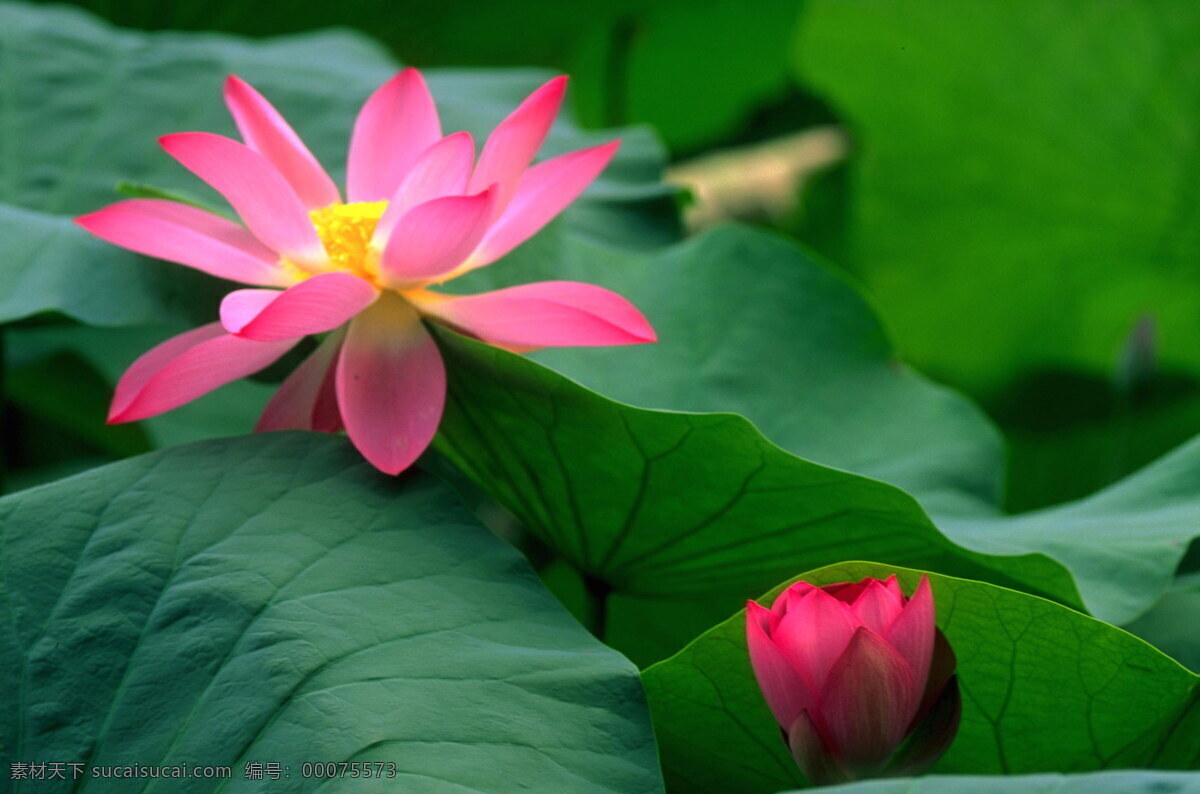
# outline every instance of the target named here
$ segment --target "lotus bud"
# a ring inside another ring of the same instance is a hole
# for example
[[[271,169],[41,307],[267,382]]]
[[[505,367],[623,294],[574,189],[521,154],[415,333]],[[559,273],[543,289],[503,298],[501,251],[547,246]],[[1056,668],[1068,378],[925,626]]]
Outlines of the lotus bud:
[[[935,625],[935,605],[928,579],[924,576],[910,599],[905,597],[894,575],[885,580],[867,579],[818,587],[800,581],[783,592],[769,610],[752,601],[747,604],[747,636],[751,665],[767,703],[799,768],[813,785],[827,785],[874,777],[916,775],[928,770],[948,748],[958,728],[962,705],[954,672],[956,662],[952,650]]]

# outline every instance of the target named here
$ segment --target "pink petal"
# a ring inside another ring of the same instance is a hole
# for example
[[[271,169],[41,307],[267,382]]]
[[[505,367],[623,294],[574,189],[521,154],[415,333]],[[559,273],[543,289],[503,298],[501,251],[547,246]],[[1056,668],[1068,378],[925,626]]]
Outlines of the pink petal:
[[[533,166],[521,178],[510,205],[493,225],[476,253],[472,257],[472,265],[479,266],[495,261],[540,230],[583,192],[607,165],[615,153],[620,142],[614,141],[607,144],[562,155]]]
[[[780,620],[772,635],[776,645],[791,664],[805,676],[810,687],[815,691],[819,691],[835,662],[842,654],[858,626],[849,607],[818,588],[799,598],[789,600],[786,618]]]
[[[496,183],[500,186],[496,208],[497,213],[502,212],[516,191],[519,180],[541,146],[559,110],[566,87],[566,76],[560,76],[553,79],[535,91],[515,110],[493,130],[485,145],[471,179],[470,190],[477,191]]]
[[[445,369],[438,349],[413,308],[399,296],[386,292],[374,305],[351,322],[337,365],[336,385],[337,399],[350,440],[369,461],[384,473],[396,474],[410,466],[430,443],[440,422],[446,391]]]
[[[227,295],[221,303],[220,311],[221,323],[228,332],[243,338],[261,341],[279,341],[329,331],[346,323],[375,300],[379,293],[370,283],[350,273],[331,272],[313,276],[281,292],[273,290],[238,290]]]
[[[133,199],[117,203],[76,219],[78,224],[102,239],[145,255],[190,266],[218,277],[250,284],[284,286],[295,280],[279,264],[279,258],[244,228],[212,213],[174,201],[154,199]]]
[[[401,287],[438,278],[454,270],[478,244],[486,230],[491,216],[494,192],[490,189],[481,193],[469,196],[451,196],[434,199],[410,210],[398,220],[390,235],[381,259],[382,274],[391,286]]]
[[[336,433],[345,429],[337,401],[336,388],[336,359],[331,365],[316,397],[312,412],[312,430],[317,432]],[[340,345],[338,351],[340,357]]]
[[[866,585],[863,591],[854,602],[851,608],[860,623],[878,634],[882,635],[904,608],[901,598],[895,596],[883,582],[872,579]]]
[[[323,246],[305,208],[288,182],[264,156],[240,143],[211,133],[180,133],[162,137],[159,141],[168,153],[223,195],[257,238],[266,245],[297,265],[313,269],[319,269],[326,260]]]
[[[226,80],[224,93],[226,102],[245,143],[270,161],[291,186],[302,203],[310,210],[340,202],[340,193],[331,179],[299,137],[270,103],[251,86],[232,74]]]
[[[466,189],[474,159],[474,141],[468,132],[458,132],[443,138],[425,151],[413,165],[390,200],[387,209],[377,224],[373,240],[375,245],[383,247],[397,221],[412,208],[433,199],[445,196],[462,194]]]
[[[349,202],[366,202],[390,199],[409,169],[420,155],[441,137],[441,128],[434,102],[422,75],[415,69],[407,67],[374,92],[364,105],[355,123],[350,147],[347,177],[347,192]]]
[[[751,664],[763,695],[777,722],[783,727],[790,726],[801,712],[814,707],[814,696],[804,679],[788,662],[767,633],[771,612],[751,600],[746,607],[747,640]]]
[[[908,664],[889,644],[869,629],[862,627],[856,631],[844,653],[833,667],[821,692],[819,722],[829,740],[834,754],[851,769],[868,776],[888,759],[902,740],[915,712],[919,690]]]
[[[903,601],[906,599],[896,576],[894,574],[889,576],[883,582],[887,587],[895,596]]]
[[[179,335],[153,348],[135,361],[118,382],[108,420],[113,423],[139,420],[165,412],[199,397],[220,386],[263,369],[281,356],[295,344],[296,340],[276,342],[260,342],[243,339],[227,334],[219,323],[212,323]]]
[[[629,302],[615,293],[593,285],[574,282],[557,281],[529,284],[472,296],[452,297],[426,291],[411,297],[419,311],[489,343],[519,348],[637,344],[656,341],[655,333],[641,313]]]
[[[928,579],[925,575],[903,609],[882,635],[908,663],[918,684],[923,687],[929,674],[935,639],[935,604]]]
[[[254,432],[269,432],[283,430],[315,430],[321,432],[336,432],[342,429],[341,417],[337,407],[335,388],[336,364],[345,333],[341,328],[328,336],[314,352],[282,383],[265,408]]]

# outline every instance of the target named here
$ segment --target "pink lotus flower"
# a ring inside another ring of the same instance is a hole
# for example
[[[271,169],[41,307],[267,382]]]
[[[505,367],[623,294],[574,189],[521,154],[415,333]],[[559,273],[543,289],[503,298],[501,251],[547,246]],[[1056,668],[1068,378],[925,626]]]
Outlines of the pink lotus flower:
[[[566,78],[556,78],[537,90],[492,131],[477,161],[472,137],[463,131],[443,137],[434,102],[419,71],[405,69],[371,95],[356,120],[349,152],[346,199],[282,116],[248,84],[231,76],[224,96],[245,144],[203,131],[162,137],[163,149],[227,198],[245,226],[182,203],[151,199],[125,200],[77,219],[86,230],[116,245],[261,288],[232,291],[221,304],[220,320],[166,341],[139,358],[118,382],[108,421],[134,421],[168,411],[226,383],[265,368],[307,335],[330,332],[316,351],[281,385],[255,430],[308,429],[332,432],[345,428],[354,445],[378,468],[392,474],[407,468],[432,441],[443,410],[446,382],[443,360],[421,319],[436,321],[491,344],[519,351],[551,346],[612,345],[655,341],[654,332],[639,311],[618,295],[590,284],[559,281],[536,283],[465,297],[436,292],[434,286],[499,259],[550,221],[594,180],[615,153],[617,141],[531,164],[558,113]]]
[[[747,637],[751,663],[763,694],[802,773],[817,786],[876,776],[921,774],[946,751],[957,730],[962,704],[953,672],[956,662],[952,651],[934,624],[935,606],[928,580],[924,576],[910,600],[905,598],[894,575],[883,581],[872,579],[817,587],[799,581],[779,596],[769,611],[752,601],[747,604]]]

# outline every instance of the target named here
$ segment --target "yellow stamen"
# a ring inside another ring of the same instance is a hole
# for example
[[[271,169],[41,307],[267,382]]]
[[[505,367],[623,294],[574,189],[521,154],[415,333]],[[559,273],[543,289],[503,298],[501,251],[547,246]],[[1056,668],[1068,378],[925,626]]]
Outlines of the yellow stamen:
[[[379,272],[378,252],[371,250],[370,243],[377,224],[387,207],[387,201],[336,204],[310,211],[310,217],[319,236],[323,243],[333,268],[353,273],[374,282]]]

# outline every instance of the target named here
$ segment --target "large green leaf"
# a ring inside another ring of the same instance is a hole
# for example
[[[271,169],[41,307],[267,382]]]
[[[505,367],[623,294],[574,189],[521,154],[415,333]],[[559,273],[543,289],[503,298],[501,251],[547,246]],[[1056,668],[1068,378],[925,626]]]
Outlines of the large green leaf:
[[[365,791],[518,791],[533,779],[550,791],[647,792],[661,787],[642,691],[633,666],[589,637],[543,589],[520,556],[476,523],[445,486],[419,473],[396,480],[373,471],[343,440],[309,434],[277,434],[193,445],[140,457],[0,500],[3,573],[0,594],[0,698],[7,718],[0,723],[0,758],[5,763],[41,761],[160,764],[233,764],[235,777],[222,790],[260,790],[263,784],[241,779],[244,761],[276,761],[290,767],[290,779],[270,785],[273,791],[313,791],[318,787],[300,776],[305,761],[379,761],[395,763],[399,777],[362,786]],[[146,791],[213,791],[212,781],[152,781]],[[81,780],[77,791],[126,790],[118,780]],[[335,780],[320,790],[342,790]]]
[[[0,251],[0,322],[55,309],[92,324],[115,325],[146,323],[197,315],[207,318],[222,284],[179,267],[150,262],[94,239],[71,223],[69,218],[116,200],[116,183],[127,180],[216,201],[215,195],[158,149],[157,136],[187,129],[234,133],[220,97],[220,83],[228,72],[244,76],[272,99],[334,175],[342,174],[352,121],[362,101],[397,68],[379,46],[356,34],[331,32],[255,41],[214,35],[146,34],[116,30],[75,9],[2,3],[5,24],[0,29],[4,89],[0,95]],[[635,130],[623,133],[624,144],[614,164],[568,215],[564,225],[574,234],[623,246],[651,245],[671,236],[674,226],[629,213],[629,207],[660,205],[666,193],[657,185],[663,154],[649,133]],[[548,74],[535,71],[447,71],[428,75],[447,130],[466,129],[480,138]],[[564,121],[553,130],[543,153],[550,155],[613,136],[581,132]]]
[[[798,456],[900,485],[932,509],[944,506],[970,511],[999,502],[1003,462],[1000,437],[981,412],[964,398],[925,379],[899,362],[885,331],[869,305],[845,279],[781,237],[731,226],[696,237],[657,256],[614,256],[606,263],[572,254],[567,245],[496,266],[472,274],[482,288],[555,277],[592,281],[617,290],[644,311],[659,333],[658,343],[625,350],[564,349],[544,351],[535,357],[562,373],[616,400],[647,407],[707,412],[728,411],[746,416],[770,439]]]
[[[517,517],[609,603],[604,636],[640,662],[661,658],[762,590],[800,570],[870,553],[892,561],[996,581],[1074,602],[1074,586],[1063,568],[1042,555],[987,556],[953,545],[932,524],[914,500],[896,487],[800,459],[771,444],[745,418],[728,414],[691,414],[641,409],[608,400],[527,359],[445,332],[438,335],[449,372],[449,398],[436,445],[459,469]]]
[[[1200,768],[1200,679],[1144,642],[1120,630],[1057,604],[988,584],[931,574],[939,625],[956,652],[964,712],[957,738],[933,771],[940,773],[1009,774],[1133,767]],[[754,679],[746,647],[744,612],[703,634],[675,656],[643,672],[669,790],[739,794],[776,791],[804,784]],[[800,576],[816,585],[897,574],[908,591],[915,587],[921,572],[868,563],[843,563]],[[782,587],[761,599],[767,605]]]
[[[626,442],[625,417],[639,417],[635,431],[675,440],[691,420],[678,414],[638,412],[585,393],[577,386],[499,352],[476,351],[469,360],[449,353],[455,388],[463,390],[442,429],[458,464],[585,574],[615,583],[619,593],[632,586],[618,565],[585,557],[580,536],[602,548],[623,532],[651,544],[701,520],[713,548],[702,554],[690,546],[685,568],[704,572],[711,600],[708,623],[732,612],[742,600],[797,571],[850,558],[869,557],[1027,588],[1071,600],[1060,572],[1006,569],[1007,581],[953,567],[980,552],[1009,555],[1045,554],[1061,562],[1077,577],[1086,607],[1108,621],[1131,621],[1163,595],[1189,539],[1200,531],[1200,496],[1189,486],[1200,463],[1200,446],[1192,446],[1095,498],[1044,513],[1009,519],[998,514],[1001,446],[993,428],[972,404],[899,365],[885,333],[867,303],[840,277],[789,243],[761,232],[728,227],[697,237],[656,257],[626,258],[587,276],[595,260],[546,256],[478,272],[484,286],[545,277],[553,262],[567,277],[598,281],[622,292],[644,309],[659,332],[660,343],[628,350],[549,350],[537,356],[561,372],[609,396],[642,406],[700,411],[735,411],[749,418],[770,441],[809,461],[901,486],[918,500],[949,539],[965,548],[949,552],[927,517],[902,498],[882,514],[866,480],[846,477],[855,486],[845,493],[827,486],[801,496],[777,492],[769,509],[744,497],[743,484],[761,463],[760,480],[798,486],[802,465],[772,447],[764,459],[759,436],[728,417],[720,440],[679,447],[669,459],[655,462],[641,494],[621,478],[639,478],[660,443]],[[659,616],[641,603],[630,613],[639,628],[611,638],[641,661],[659,655],[704,625],[697,616]],[[810,518],[818,503],[845,522],[870,526],[860,546],[842,526],[828,523],[785,529]],[[605,500],[603,510],[576,517],[570,502],[586,503],[592,493]],[[488,449],[479,426],[502,428],[503,447]],[[741,538],[758,538],[761,553],[727,549]],[[647,566],[643,575],[666,590],[673,578]],[[916,536],[881,528],[898,517]],[[822,481],[833,475],[816,466],[805,470]],[[650,656],[635,648],[662,640]],[[595,426],[609,426],[597,448]],[[539,474],[532,481],[514,460]]]
[[[827,794],[961,794],[965,792],[976,794],[1200,794],[1200,775],[1187,773],[1140,771],[1117,771],[1072,775],[1049,775],[993,776],[971,775],[926,777],[918,779],[878,780],[825,788]]]
[[[845,281],[793,246],[767,235],[729,228],[688,241],[643,266],[612,267],[597,276],[644,308],[659,331],[660,343],[628,351],[560,350],[537,355],[545,363],[606,395],[636,405],[699,411],[733,411],[748,417],[772,441],[801,457],[899,485],[918,499],[950,539],[979,551],[1006,554],[1040,551],[1062,561],[1076,574],[1087,608],[1107,620],[1124,624],[1148,608],[1166,589],[1189,540],[1200,534],[1200,496],[1192,485],[1200,474],[1200,442],[1194,442],[1090,498],[1041,512],[1011,517],[999,513],[1003,459],[996,431],[972,404],[897,363],[896,353],[871,308]],[[571,275],[586,279],[587,262]]]

